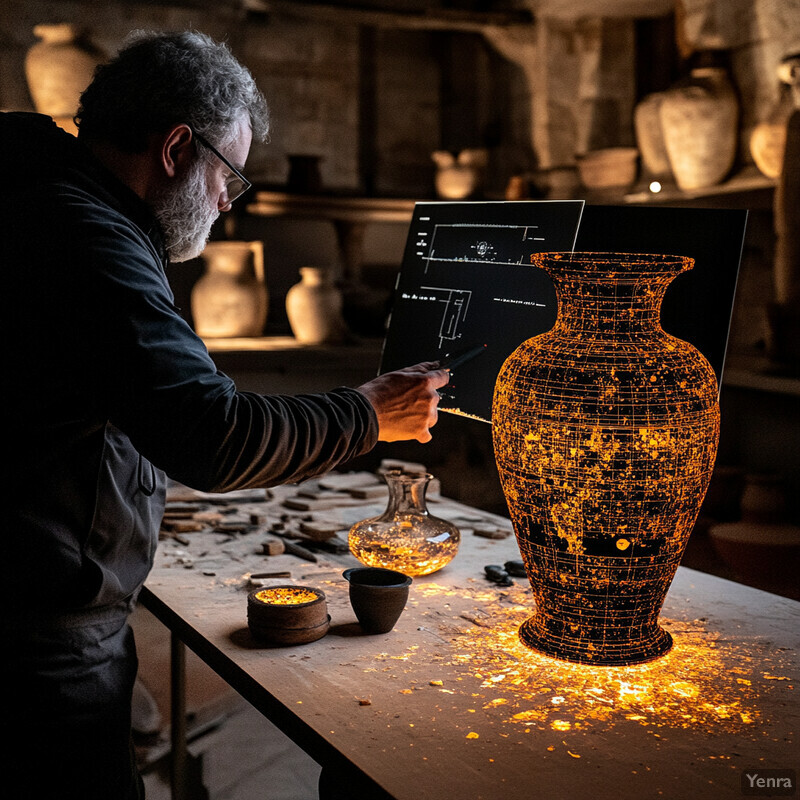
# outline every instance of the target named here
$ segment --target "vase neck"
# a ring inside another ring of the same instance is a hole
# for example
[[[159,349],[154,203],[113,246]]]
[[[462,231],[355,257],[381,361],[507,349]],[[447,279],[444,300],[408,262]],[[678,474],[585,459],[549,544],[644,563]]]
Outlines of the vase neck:
[[[308,286],[327,286],[331,284],[331,277],[329,271],[323,268],[309,267],[300,267],[300,271],[302,282]]]
[[[75,25],[68,23],[58,23],[54,24],[40,24],[33,27],[34,34],[44,42],[48,44],[70,44],[75,42],[78,36],[78,29]]]
[[[683,270],[691,268],[693,261],[687,257],[590,253],[560,254],[552,253],[532,257],[533,263],[546,269],[553,280],[558,298],[558,312],[555,331],[572,335],[587,335],[593,338],[628,338],[660,332],[660,312],[662,300],[669,284]]]
[[[431,475],[426,473],[410,474],[392,470],[386,473],[385,478],[389,491],[389,499],[386,511],[387,516],[399,513],[427,514],[426,497],[427,488],[431,479]]]

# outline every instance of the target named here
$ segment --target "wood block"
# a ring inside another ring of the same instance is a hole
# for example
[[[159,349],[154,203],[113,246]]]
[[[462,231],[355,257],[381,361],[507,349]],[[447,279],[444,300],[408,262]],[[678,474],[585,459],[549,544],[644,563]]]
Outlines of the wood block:
[[[351,489],[349,493],[353,498],[362,499],[368,499],[383,498],[388,496],[388,487],[383,484],[377,484],[373,486],[368,486]]]
[[[511,535],[512,531],[508,529],[497,527],[499,526],[480,523],[482,524],[475,524],[473,528],[473,534],[480,537],[497,540],[507,538]]]
[[[323,497],[314,499],[295,496],[286,498],[283,502],[284,507],[292,509],[311,512],[327,510],[344,506],[354,506],[361,505],[362,501],[347,495],[346,499],[338,498],[327,499]]]
[[[281,539],[269,537],[271,538],[264,539],[261,543],[262,550],[265,555],[273,556],[283,554],[286,550],[285,544]]]
[[[338,531],[343,529],[341,523],[320,521],[301,521],[299,528],[302,533],[306,535],[311,539],[318,541],[323,541],[335,536]]]
[[[423,473],[427,472],[426,466],[420,463],[393,459],[383,459],[380,464],[378,471],[382,473],[394,469],[399,469],[405,472],[416,473]]]
[[[295,496],[304,498],[326,500],[332,501],[337,500],[349,499],[351,495],[345,492],[334,491],[311,487],[298,489]]]
[[[206,527],[203,523],[192,520],[173,519],[164,519],[162,522],[162,527],[170,532],[179,533],[202,531]]]
[[[223,521],[224,515],[216,511],[201,511],[195,513],[192,518],[196,521],[212,525],[216,525]]]
[[[338,491],[349,491],[353,489],[377,484],[381,483],[380,479],[374,473],[365,471],[342,473],[330,473],[320,478],[318,482],[320,487],[324,489]]]

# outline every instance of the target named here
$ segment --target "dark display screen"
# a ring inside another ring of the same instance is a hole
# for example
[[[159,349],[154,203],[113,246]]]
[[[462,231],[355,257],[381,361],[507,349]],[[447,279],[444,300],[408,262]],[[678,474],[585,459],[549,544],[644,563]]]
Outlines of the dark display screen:
[[[490,422],[494,381],[505,359],[526,339],[549,330],[556,320],[557,304],[553,285],[546,272],[530,264],[531,253],[562,251],[650,253],[693,256],[696,268],[677,277],[669,289],[661,309],[664,330],[697,346],[721,378],[747,215],[746,211],[647,207],[585,206],[583,201],[491,201],[418,203],[415,208],[395,291],[392,312],[382,355],[381,373],[419,362],[457,358],[465,352],[473,357],[453,367],[450,383],[441,393],[440,409]]]

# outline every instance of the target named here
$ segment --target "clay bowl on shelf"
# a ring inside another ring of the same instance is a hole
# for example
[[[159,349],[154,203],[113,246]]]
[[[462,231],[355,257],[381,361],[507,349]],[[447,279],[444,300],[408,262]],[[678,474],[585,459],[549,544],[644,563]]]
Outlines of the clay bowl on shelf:
[[[324,636],[328,631],[330,623],[325,595],[320,589],[293,585],[281,585],[262,588],[248,593],[247,612],[248,626],[254,638],[265,643],[275,645],[294,645],[312,642]]]
[[[586,188],[597,190],[623,190],[629,188],[635,181],[637,172],[638,150],[632,147],[614,147],[590,151],[577,159],[579,173],[581,181]]]

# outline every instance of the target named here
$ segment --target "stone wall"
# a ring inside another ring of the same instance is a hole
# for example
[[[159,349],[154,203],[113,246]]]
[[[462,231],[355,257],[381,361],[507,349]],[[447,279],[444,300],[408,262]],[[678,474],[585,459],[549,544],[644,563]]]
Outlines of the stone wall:
[[[748,158],[745,148],[754,124],[766,119],[779,99],[780,83],[776,75],[776,67],[785,55],[800,52],[800,0],[679,0],[677,5],[680,31],[678,43],[684,53],[710,49],[730,51],[733,77],[741,101],[742,113],[741,125],[743,157]]]
[[[87,26],[95,43],[112,54],[131,28],[197,28],[228,41],[236,54],[252,69],[272,108],[274,125],[270,144],[254,148],[248,167],[255,180],[279,186],[288,173],[287,154],[319,154],[324,185],[337,190],[408,196],[431,196],[433,168],[429,154],[437,148],[488,147],[490,151],[489,190],[498,195],[513,172],[573,164],[576,156],[596,147],[632,144],[632,113],[637,97],[635,28],[631,18],[601,16],[605,2],[579,4],[584,16],[538,16],[533,24],[472,26],[471,41],[463,34],[402,26],[359,27],[352,18],[315,19],[283,2],[280,13],[259,14],[243,11],[244,4],[197,4],[200,8],[155,3],[35,0],[5,0],[0,9],[0,108],[31,108],[22,66],[26,50],[34,43],[33,26],[41,22],[78,22]],[[800,49],[800,0],[678,0],[678,46],[684,56],[701,49],[725,49],[731,56],[733,77],[742,102],[741,161],[749,161],[746,144],[753,125],[767,116],[780,92],[774,68],[787,52]],[[471,135],[470,143],[460,141],[453,115]],[[596,6],[595,17],[584,13]]]
[[[252,70],[271,107],[273,127],[269,144],[254,146],[248,165],[248,174],[258,181],[279,184],[286,180],[288,168],[287,154],[315,154],[321,156],[323,178],[328,185],[349,190],[358,188],[357,137],[359,68],[358,38],[356,28],[288,19],[261,21],[224,7],[202,10],[153,5],[46,2],[39,0],[7,0],[0,10],[0,107],[7,109],[28,109],[33,107],[26,87],[23,64],[26,50],[34,44],[33,25],[42,22],[73,22],[85,25],[93,42],[112,55],[120,46],[128,32],[138,28],[162,30],[195,28],[227,42],[235,54]]]

